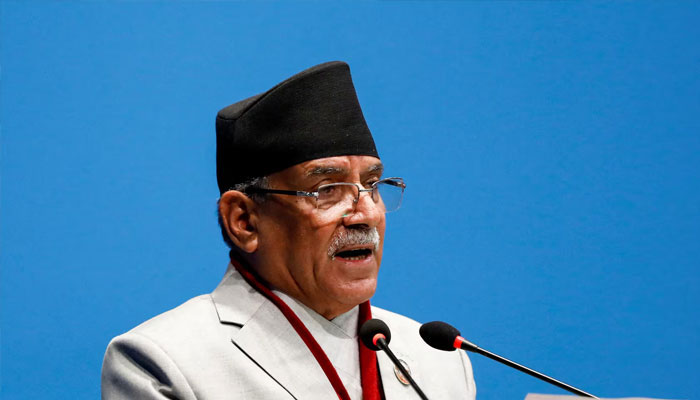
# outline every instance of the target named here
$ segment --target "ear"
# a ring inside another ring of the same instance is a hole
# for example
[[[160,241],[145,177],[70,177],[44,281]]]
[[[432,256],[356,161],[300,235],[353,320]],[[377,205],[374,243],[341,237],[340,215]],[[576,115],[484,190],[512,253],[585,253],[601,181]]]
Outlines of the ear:
[[[219,211],[223,220],[223,224],[231,241],[239,248],[247,253],[252,253],[256,251],[258,246],[257,216],[256,203],[246,195],[238,191],[231,190],[223,193],[219,201]]]

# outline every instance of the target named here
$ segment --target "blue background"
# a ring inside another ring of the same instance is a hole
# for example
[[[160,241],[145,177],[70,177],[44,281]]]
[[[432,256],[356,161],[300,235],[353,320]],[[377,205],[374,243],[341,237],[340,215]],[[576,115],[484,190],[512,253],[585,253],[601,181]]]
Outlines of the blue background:
[[[691,1],[617,2],[522,1],[372,2],[67,2],[3,1],[1,8],[1,229],[2,399],[97,399],[103,352],[110,338],[161,312],[216,286],[227,265],[227,253],[216,224],[214,115],[222,107],[265,90],[294,73],[320,62],[337,59],[349,62],[363,109],[389,174],[404,176],[409,186],[403,209],[389,216],[384,259],[374,303],[423,321],[448,320],[475,343],[603,397],[637,396],[700,399],[700,290],[700,3]],[[480,399],[523,399],[528,392],[565,393],[479,356],[472,356]]]

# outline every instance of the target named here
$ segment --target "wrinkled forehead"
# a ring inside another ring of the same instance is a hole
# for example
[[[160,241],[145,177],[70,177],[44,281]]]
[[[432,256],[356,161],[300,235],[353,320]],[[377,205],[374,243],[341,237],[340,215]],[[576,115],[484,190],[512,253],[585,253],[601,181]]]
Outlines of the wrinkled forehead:
[[[368,176],[381,176],[383,172],[384,167],[380,159],[370,156],[339,156],[316,159],[297,164],[289,168],[274,175],[286,180],[311,180],[328,177],[336,180],[340,180],[344,179],[353,180],[357,177],[361,179]]]
[[[382,173],[384,168],[382,163],[378,158],[366,156],[351,156],[347,157],[332,157],[314,160],[301,164],[303,173],[306,176],[333,175],[349,175],[355,173],[363,174],[370,173]]]

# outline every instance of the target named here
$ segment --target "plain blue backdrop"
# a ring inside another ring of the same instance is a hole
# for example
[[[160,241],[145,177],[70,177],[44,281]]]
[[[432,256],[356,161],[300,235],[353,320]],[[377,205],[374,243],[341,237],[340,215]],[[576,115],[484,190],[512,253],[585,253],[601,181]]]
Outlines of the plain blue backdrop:
[[[2,399],[97,399],[103,350],[112,337],[161,312],[215,287],[227,266],[227,252],[216,225],[216,201],[214,116],[221,107],[265,90],[294,73],[320,62],[339,59],[350,63],[358,94],[389,176],[403,176],[409,184],[403,209],[388,216],[385,251],[375,303],[421,321],[448,320],[475,343],[603,397],[641,396],[700,399],[697,365],[700,355],[700,3],[691,1],[573,1],[147,2],[3,1],[1,7],[1,316]],[[472,356],[480,400],[523,399],[528,392],[565,393],[479,356]]]

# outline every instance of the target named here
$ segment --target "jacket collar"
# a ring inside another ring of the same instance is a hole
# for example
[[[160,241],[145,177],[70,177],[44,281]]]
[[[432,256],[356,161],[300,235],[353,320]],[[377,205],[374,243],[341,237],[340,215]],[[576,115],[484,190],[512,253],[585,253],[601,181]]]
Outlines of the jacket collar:
[[[217,287],[211,294],[220,322],[224,324],[244,325],[264,303],[268,302],[266,298],[245,282],[242,276],[238,273],[233,265],[229,264],[226,272],[222,280]]]
[[[295,398],[300,399],[308,399],[311,392],[315,398],[325,399],[338,397],[323,371],[305,344],[275,305],[249,285],[230,263],[221,282],[211,295],[221,324],[232,324],[242,327],[231,331],[231,342]]]

